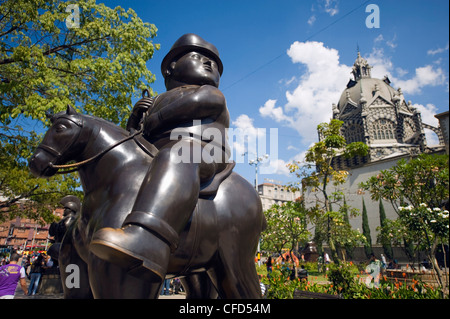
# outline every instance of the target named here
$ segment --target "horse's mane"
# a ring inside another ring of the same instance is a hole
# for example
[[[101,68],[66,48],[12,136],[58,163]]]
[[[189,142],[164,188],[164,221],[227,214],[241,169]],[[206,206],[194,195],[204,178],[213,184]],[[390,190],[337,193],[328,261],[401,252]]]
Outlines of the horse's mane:
[[[126,130],[120,126],[112,122],[96,116],[80,113],[76,113],[76,115],[71,115],[74,116],[78,116],[85,120],[96,122],[98,126],[103,127],[109,127],[112,131],[117,131],[123,134],[127,134]],[[53,117],[57,118],[61,116],[67,115],[67,113],[65,112],[61,112],[57,114]]]
[[[116,124],[112,122],[99,117],[94,116],[90,115],[83,115],[83,117],[91,119],[96,122],[98,122],[101,127],[102,125],[102,127],[106,125],[110,127],[112,129],[126,133],[127,131],[119,125]]]

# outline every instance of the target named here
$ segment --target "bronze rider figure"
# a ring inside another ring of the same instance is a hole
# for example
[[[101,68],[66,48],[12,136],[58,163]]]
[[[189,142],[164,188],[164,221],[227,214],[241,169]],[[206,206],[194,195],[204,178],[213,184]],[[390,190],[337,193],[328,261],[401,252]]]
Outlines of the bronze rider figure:
[[[128,129],[135,129],[143,116],[143,134],[158,150],[141,185],[132,210],[125,219],[121,228],[102,228],[96,231],[90,246],[91,251],[99,257],[129,270],[130,274],[158,282],[164,279],[171,252],[177,248],[179,235],[186,225],[197,203],[201,189],[210,183],[216,174],[224,170],[227,165],[230,154],[227,144],[226,130],[229,126],[229,114],[224,96],[218,88],[223,66],[216,47],[195,34],[185,34],[177,40],[163,60],[161,67],[167,91],[156,97],[148,109],[135,106],[129,120]],[[221,133],[209,136],[204,130],[212,130]],[[215,145],[212,153],[210,145]],[[200,160],[196,155],[201,154]]]

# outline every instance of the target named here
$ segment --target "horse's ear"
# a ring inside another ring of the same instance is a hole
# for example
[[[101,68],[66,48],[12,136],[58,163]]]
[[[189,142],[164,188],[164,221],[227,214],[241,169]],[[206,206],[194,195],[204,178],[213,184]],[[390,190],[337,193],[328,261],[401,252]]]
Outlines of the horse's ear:
[[[49,119],[53,124],[54,119],[54,115],[52,111],[47,110],[45,113],[46,118]]]
[[[69,115],[75,115],[77,114],[76,110],[69,105],[67,105],[67,108],[66,113]]]

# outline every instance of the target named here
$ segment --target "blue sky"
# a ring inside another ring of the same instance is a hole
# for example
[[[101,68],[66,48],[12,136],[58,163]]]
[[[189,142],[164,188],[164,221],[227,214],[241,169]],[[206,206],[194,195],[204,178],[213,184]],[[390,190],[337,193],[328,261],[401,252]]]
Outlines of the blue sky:
[[[186,33],[196,33],[217,47],[224,65],[224,70],[219,87],[226,97],[233,128],[265,129],[270,136],[270,128],[278,128],[278,160],[270,163],[277,166],[275,174],[259,174],[258,181],[273,179],[286,183],[294,180],[293,176],[288,176],[285,164],[301,157],[308,147],[317,140],[316,125],[331,119],[331,103],[336,103],[351,76],[350,70],[356,58],[358,45],[361,54],[373,66],[372,76],[378,78],[388,75],[394,88],[401,87],[405,97],[421,110],[423,122],[437,126],[437,121],[432,115],[448,110],[449,44],[449,4],[447,0],[414,1],[410,0],[303,0],[253,1],[217,0],[127,1],[102,1],[107,5],[134,9],[143,21],[155,24],[158,29],[157,37],[153,41],[162,45],[147,66],[156,76],[156,82],[150,86],[159,93],[166,91],[160,69],[161,61],[176,39]],[[249,154],[243,158],[239,158],[235,170],[253,183],[254,179],[254,166],[249,165],[249,160],[255,158],[255,154]],[[370,3],[379,7],[379,28],[367,28],[366,18],[375,12],[365,10]],[[235,152],[236,157],[241,151],[239,147]],[[267,144],[267,153],[273,150]]]

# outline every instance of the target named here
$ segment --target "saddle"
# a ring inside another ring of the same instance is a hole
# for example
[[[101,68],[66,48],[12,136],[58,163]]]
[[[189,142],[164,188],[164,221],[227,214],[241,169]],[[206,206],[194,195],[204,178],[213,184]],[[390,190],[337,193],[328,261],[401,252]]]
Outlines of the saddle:
[[[200,185],[200,189],[199,198],[209,198],[215,196],[221,183],[232,173],[232,171],[236,164],[234,160],[233,162],[228,163],[224,169],[218,173],[209,181]],[[151,143],[145,139],[142,133],[138,134],[133,138],[137,144],[145,153],[154,158],[158,152],[158,149]]]

